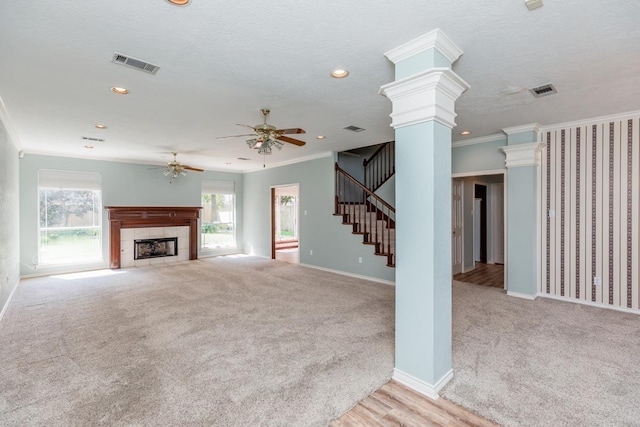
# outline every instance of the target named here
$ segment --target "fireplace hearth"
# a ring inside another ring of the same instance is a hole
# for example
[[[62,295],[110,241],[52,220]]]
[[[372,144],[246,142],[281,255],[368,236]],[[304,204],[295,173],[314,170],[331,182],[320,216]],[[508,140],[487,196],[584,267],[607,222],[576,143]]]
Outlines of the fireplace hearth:
[[[178,237],[171,237],[173,238],[143,239],[134,240],[134,260],[154,258],[176,256],[178,255]]]

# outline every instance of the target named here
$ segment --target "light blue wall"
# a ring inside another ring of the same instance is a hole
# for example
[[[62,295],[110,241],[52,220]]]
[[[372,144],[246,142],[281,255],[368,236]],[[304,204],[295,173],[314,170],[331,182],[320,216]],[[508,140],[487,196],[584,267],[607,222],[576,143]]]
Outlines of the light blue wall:
[[[531,143],[537,141],[537,133],[534,131],[527,131],[508,135],[508,145],[516,145],[520,144]]]
[[[242,187],[243,174],[211,171],[206,171],[202,173],[192,172],[171,182],[163,175],[161,167],[152,167],[145,165],[27,154],[20,162],[20,252],[21,274],[26,275],[78,270],[84,268],[108,267],[109,243],[109,225],[106,211],[103,212],[103,262],[95,265],[72,266],[34,269],[37,258],[38,238],[37,234],[38,214],[38,196],[37,189],[38,169],[46,169],[96,172],[102,175],[102,194],[104,206],[201,206],[201,183],[203,179],[236,181],[237,239],[239,247],[237,251],[241,253],[243,237],[242,233],[243,199]]]
[[[396,200],[398,228],[397,232],[398,252],[396,290],[396,368],[433,385],[451,369],[451,170],[450,129],[438,123],[431,121],[396,129]],[[415,148],[418,144],[423,148],[416,152]]]
[[[19,227],[20,223],[19,200],[19,165],[18,152],[7,131],[2,121],[0,119],[0,313],[2,312],[11,293],[19,281],[19,256],[20,248]]]
[[[363,183],[364,181],[364,171],[363,162],[368,156],[363,156],[359,157],[338,153],[338,163],[340,167],[360,182]]]
[[[455,174],[484,171],[491,171],[505,168],[505,155],[499,148],[507,145],[506,135],[504,139],[484,143],[455,147],[452,148],[452,173]]]
[[[353,235],[349,227],[341,224],[341,217],[333,216],[334,204],[334,156],[320,158],[290,165],[247,173],[244,178],[244,189],[245,205],[244,218],[245,252],[267,257],[271,257],[270,226],[270,187],[291,184],[299,184],[300,198],[300,263],[391,281],[395,281],[395,270],[386,266],[386,257],[374,256],[372,246],[362,244],[362,236]],[[358,264],[358,257],[362,257],[363,262]]]
[[[385,182],[379,189],[375,191],[375,194],[382,198],[384,200],[391,205],[395,207],[395,199],[396,183],[395,174]]]
[[[507,228],[508,242],[507,246],[508,254],[507,283],[508,281],[508,291],[531,295],[536,294],[537,275],[537,253],[536,246],[537,218],[536,214],[537,210],[537,173],[535,167],[511,167],[508,172],[508,213]]]
[[[397,63],[395,67],[395,79],[396,81],[434,67],[451,67],[451,62],[435,48],[431,48],[412,56]]]

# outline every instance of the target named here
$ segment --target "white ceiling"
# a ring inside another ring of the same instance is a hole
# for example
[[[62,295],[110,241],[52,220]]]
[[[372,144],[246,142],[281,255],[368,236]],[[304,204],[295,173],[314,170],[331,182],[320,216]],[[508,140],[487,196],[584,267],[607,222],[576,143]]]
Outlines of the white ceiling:
[[[299,0],[224,2],[193,0],[187,7],[177,7],[164,0],[92,0],[74,1],[29,0],[0,2],[0,94],[23,152],[160,164],[169,160],[167,151],[178,150],[180,160],[193,166],[221,170],[252,170],[262,166],[263,159],[240,138],[216,140],[219,136],[247,133],[235,123],[260,124],[260,107],[271,108],[270,122],[279,128],[300,127],[306,130],[306,147],[286,146],[266,159],[268,165],[383,142],[394,138],[390,123],[391,102],[377,94],[380,86],[393,80],[393,67],[383,53],[438,27],[448,34],[465,52],[453,69],[472,86],[457,102],[458,123],[453,140],[461,140],[460,130],[471,129],[473,138],[497,133],[502,128],[535,122],[550,124],[640,109],[640,13],[635,2],[591,0],[545,0],[544,7],[528,12],[523,0],[405,0],[313,1]],[[110,63],[114,51],[161,66],[156,76]],[[537,99],[524,89],[552,81],[559,94]],[[335,80],[328,75],[335,67],[347,68],[351,74],[347,79]],[[104,138],[89,151],[81,136]],[[109,92],[111,86],[125,86],[131,93],[123,97]],[[351,124],[367,129],[357,134],[342,129]],[[95,130],[94,123],[105,123],[109,129]]]

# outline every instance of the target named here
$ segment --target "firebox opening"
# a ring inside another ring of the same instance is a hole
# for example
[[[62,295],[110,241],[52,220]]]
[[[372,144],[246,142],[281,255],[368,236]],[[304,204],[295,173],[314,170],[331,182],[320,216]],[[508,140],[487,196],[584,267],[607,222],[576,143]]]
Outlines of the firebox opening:
[[[176,256],[178,255],[178,250],[177,237],[171,237],[173,238],[142,239],[134,240],[134,260],[143,259],[163,257]]]

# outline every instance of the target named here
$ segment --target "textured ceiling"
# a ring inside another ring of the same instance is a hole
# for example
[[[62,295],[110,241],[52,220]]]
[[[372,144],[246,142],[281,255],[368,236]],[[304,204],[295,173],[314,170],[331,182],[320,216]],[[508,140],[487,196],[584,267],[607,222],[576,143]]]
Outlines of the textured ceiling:
[[[380,86],[393,80],[393,65],[383,56],[386,51],[439,27],[465,51],[453,69],[472,86],[458,101],[455,141],[463,128],[473,131],[471,138],[493,134],[506,127],[536,122],[549,124],[640,109],[640,17],[635,2],[606,2],[599,0],[545,0],[544,7],[529,12],[521,0],[483,2],[466,0],[416,1],[361,0],[356,2],[282,0],[230,2],[194,0],[186,7],[173,6],[165,0],[97,0],[69,1],[31,0],[0,3],[0,95],[24,152],[159,164],[169,160],[168,151],[179,151],[178,159],[193,166],[222,170],[249,170],[261,167],[263,159],[245,145],[245,138],[215,140],[220,136],[246,133],[235,123],[260,124],[260,107],[271,108],[270,122],[280,128],[299,127],[307,130],[304,148],[288,144],[265,160],[271,164],[393,140],[389,117],[391,103],[377,93]],[[155,76],[110,63],[114,51],[161,66]],[[525,89],[552,81],[559,91],[556,95],[536,99]],[[335,67],[347,68],[351,74],[347,79],[335,80],[328,75]],[[122,97],[109,92],[111,85],[129,88],[130,94]],[[81,136],[104,138],[89,151]],[[351,124],[367,129],[356,134],[342,129]],[[95,130],[94,123],[106,123],[107,130]]]

